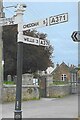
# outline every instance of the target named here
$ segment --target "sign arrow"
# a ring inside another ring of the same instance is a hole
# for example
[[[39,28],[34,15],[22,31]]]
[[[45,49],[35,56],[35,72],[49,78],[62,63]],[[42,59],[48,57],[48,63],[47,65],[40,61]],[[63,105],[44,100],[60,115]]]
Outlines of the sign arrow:
[[[72,41],[79,42],[80,42],[80,31],[74,31],[71,36],[71,38],[74,40]]]

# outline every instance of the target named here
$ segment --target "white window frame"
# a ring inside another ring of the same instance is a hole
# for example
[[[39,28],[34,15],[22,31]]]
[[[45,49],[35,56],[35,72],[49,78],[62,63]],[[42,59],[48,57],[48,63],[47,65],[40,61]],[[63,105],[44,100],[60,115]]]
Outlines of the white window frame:
[[[61,80],[64,81],[66,81],[67,75],[66,74],[62,74],[61,76]]]

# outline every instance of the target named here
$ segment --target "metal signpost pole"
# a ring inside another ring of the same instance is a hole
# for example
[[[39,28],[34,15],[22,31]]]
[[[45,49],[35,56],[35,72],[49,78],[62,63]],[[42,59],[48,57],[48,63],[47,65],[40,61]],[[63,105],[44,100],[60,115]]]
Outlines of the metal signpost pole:
[[[22,118],[21,103],[21,99],[22,91],[22,66],[23,52],[23,43],[19,42],[17,46],[17,50],[18,48],[17,53],[17,76],[16,89],[16,96],[15,107],[15,111],[14,114],[15,112],[14,116],[15,120],[19,118]]]
[[[17,74],[16,89],[16,96],[15,107],[14,116],[15,120],[18,120],[16,119],[21,120],[22,119],[22,115],[21,104],[22,90],[22,68],[23,54],[23,30],[22,32],[23,24],[22,26],[23,20],[23,12],[25,11],[26,5],[20,4],[18,4],[16,12],[16,16],[15,21],[18,25],[18,39],[17,43],[18,41],[17,46]]]

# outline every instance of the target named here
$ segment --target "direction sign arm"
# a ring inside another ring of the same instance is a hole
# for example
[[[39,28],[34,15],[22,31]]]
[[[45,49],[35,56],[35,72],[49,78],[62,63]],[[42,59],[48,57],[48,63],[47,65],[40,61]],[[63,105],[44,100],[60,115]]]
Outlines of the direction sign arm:
[[[23,27],[23,31],[24,31],[35,28],[43,27],[57,24],[65,22],[69,21],[68,20],[68,13],[62,13],[64,14],[60,14],[55,16],[51,16],[47,18],[39,20],[34,21],[27,24],[24,24]]]

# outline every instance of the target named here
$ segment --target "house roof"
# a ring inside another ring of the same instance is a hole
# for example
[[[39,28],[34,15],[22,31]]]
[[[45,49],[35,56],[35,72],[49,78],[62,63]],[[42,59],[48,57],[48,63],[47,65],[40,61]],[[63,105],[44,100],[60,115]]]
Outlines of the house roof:
[[[63,62],[59,65],[58,63],[55,69],[53,70],[52,74],[55,72],[62,66],[69,70],[71,72],[77,72],[75,70],[75,66],[73,65],[72,64],[69,68],[69,66],[64,63],[66,62]]]
[[[58,63],[57,65],[53,72],[57,71],[60,67],[60,66],[64,66],[68,68],[69,70],[69,67],[63,62],[59,65]]]

